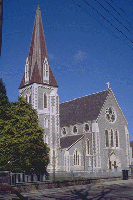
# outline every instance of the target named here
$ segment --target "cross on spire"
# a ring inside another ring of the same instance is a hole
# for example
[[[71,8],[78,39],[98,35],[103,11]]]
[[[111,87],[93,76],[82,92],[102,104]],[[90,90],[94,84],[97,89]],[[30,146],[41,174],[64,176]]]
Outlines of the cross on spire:
[[[110,84],[109,82],[106,83],[108,87],[109,89],[110,87],[109,88]]]
[[[37,6],[40,10],[40,7],[39,0],[37,2]]]

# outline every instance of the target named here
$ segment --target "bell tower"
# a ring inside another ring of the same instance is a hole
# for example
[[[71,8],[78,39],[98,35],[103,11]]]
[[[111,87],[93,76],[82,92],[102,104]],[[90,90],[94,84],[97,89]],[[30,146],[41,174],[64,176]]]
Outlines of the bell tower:
[[[59,146],[59,129],[60,125],[59,118],[59,102],[58,89],[58,85],[52,71],[49,63],[46,45],[44,33],[40,8],[38,3],[36,12],[32,36],[29,53],[28,57],[26,59],[25,69],[24,74],[19,87],[20,96],[22,95],[25,97],[26,101],[32,104],[33,108],[37,110],[39,121],[40,126],[44,129],[44,142],[47,143],[50,148],[50,163],[48,167],[48,171],[57,170],[58,163],[57,154],[57,150]]]

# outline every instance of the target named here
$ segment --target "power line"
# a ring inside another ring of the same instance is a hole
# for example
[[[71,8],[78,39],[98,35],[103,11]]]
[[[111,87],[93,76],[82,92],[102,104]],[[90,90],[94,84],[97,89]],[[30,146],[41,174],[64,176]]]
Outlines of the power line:
[[[117,6],[116,2],[115,4],[113,0],[111,0],[113,4],[114,3],[116,6],[117,7],[129,18],[129,19],[133,21],[125,12],[123,9],[118,6]],[[129,21],[128,23],[130,24]]]
[[[116,13],[120,16],[133,28],[133,27],[130,22],[121,15],[107,0],[104,0]],[[115,5],[125,13],[121,8],[120,8],[111,0]]]
[[[129,38],[121,31],[115,26],[107,19],[96,9],[92,6],[85,0],[83,1],[94,10],[105,20],[119,32],[124,36],[132,43],[133,43],[133,41]]]
[[[123,40],[115,34],[113,33],[115,32],[113,32],[105,26],[98,20],[94,17],[87,11],[81,6],[73,0],[72,0],[78,7],[84,11],[90,16],[103,26],[105,28],[117,38],[129,47],[133,50],[133,48]]]
[[[120,21],[112,14],[111,15],[110,11],[105,8],[101,3],[96,0],[95,1],[107,12],[119,23],[129,32],[133,35],[133,33]]]

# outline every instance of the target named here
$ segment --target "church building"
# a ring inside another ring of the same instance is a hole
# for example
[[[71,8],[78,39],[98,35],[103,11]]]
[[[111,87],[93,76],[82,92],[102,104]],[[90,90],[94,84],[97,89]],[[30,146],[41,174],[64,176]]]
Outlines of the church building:
[[[59,103],[58,89],[58,85],[49,63],[43,27],[40,8],[38,4],[36,12],[34,25],[30,47],[29,54],[26,61],[24,74],[19,87],[20,95],[24,96],[27,102],[32,104],[33,108],[37,110],[39,123],[44,130],[44,142],[47,143],[50,148],[50,163],[47,170],[51,172],[55,169],[55,172],[62,171],[70,172],[73,171],[88,171],[92,172],[97,171],[105,171],[117,169],[118,171],[129,167],[130,161],[130,156],[129,133],[127,127],[127,121],[108,83],[108,88],[105,90],[69,101],[63,103]]]

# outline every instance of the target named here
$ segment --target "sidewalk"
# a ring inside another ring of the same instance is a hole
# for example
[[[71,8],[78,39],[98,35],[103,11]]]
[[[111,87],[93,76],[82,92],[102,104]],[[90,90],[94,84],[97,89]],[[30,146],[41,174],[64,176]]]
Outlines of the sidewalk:
[[[48,189],[36,191],[32,191],[28,193],[22,193],[22,195],[28,197],[29,200],[34,199],[34,200],[47,199],[47,200],[64,199],[62,200],[69,199],[90,199],[90,198],[95,199],[97,199],[93,197],[97,194],[98,195],[103,194],[103,190],[105,190],[105,194],[109,189],[110,192],[110,189],[113,193],[117,192],[117,194],[122,192],[121,190],[121,186],[123,189],[123,186],[129,188],[130,185],[132,187],[131,191],[125,191],[124,195],[127,192],[130,197],[130,199],[133,199],[133,179],[129,179],[127,180],[120,180],[108,182],[98,183],[94,184],[80,185],[71,186],[60,188]],[[123,195],[120,199],[127,199],[127,193],[125,198]],[[80,196],[80,194],[83,194],[84,192],[86,196]],[[118,195],[116,199],[120,198],[118,197]],[[113,185],[114,189],[112,187]],[[117,191],[116,189],[117,187]],[[112,195],[114,196],[114,194]],[[116,198],[112,198],[114,199]],[[88,198],[87,197],[88,195]]]

